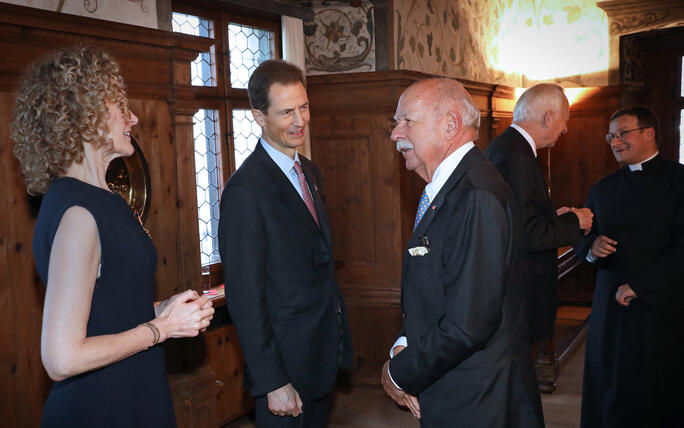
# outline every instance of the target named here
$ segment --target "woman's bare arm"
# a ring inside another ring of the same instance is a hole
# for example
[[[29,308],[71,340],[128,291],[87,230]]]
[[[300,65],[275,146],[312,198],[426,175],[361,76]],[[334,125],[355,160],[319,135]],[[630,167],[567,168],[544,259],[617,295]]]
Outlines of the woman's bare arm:
[[[42,362],[52,380],[60,380],[111,364],[150,347],[154,337],[151,328],[139,326],[120,333],[90,337],[86,337],[86,328],[91,307],[92,296],[101,254],[99,238],[94,217],[84,208],[75,206],[68,209],[63,216],[54,238],[50,256],[47,288],[44,306],[41,345]],[[201,328],[207,328],[214,308],[203,308],[206,298],[198,296],[196,292],[189,290],[176,296],[153,321],[160,331],[159,343],[170,337],[196,336]]]

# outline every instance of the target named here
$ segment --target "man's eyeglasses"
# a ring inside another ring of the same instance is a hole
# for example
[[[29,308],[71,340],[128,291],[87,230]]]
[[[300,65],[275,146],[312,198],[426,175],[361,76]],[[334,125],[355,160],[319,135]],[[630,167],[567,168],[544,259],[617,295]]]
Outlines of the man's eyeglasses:
[[[621,141],[624,141],[625,135],[634,131],[641,130],[648,128],[649,127],[641,127],[633,129],[620,131],[616,133],[607,133],[605,137],[608,144],[611,144],[612,140],[616,138]]]

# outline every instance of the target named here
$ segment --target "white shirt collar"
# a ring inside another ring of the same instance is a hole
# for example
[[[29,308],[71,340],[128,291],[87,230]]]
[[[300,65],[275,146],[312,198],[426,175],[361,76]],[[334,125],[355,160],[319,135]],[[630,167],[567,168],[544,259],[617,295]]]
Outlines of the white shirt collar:
[[[294,159],[289,157],[273,147],[264,139],[260,137],[260,143],[267,153],[280,169],[287,175],[293,170],[295,162],[299,161],[298,153],[295,151]]]
[[[433,174],[432,181],[426,185],[425,190],[428,196],[430,202],[432,202],[443,186],[466,154],[475,146],[471,140],[457,149],[443,160],[439,165]]]
[[[651,160],[656,157],[659,153],[657,150],[655,154],[654,154],[650,157],[639,163],[633,164],[629,164],[628,167],[630,171],[639,171],[643,170],[642,164],[647,162]]]
[[[511,124],[511,127],[517,130],[526,140],[531,147],[535,158],[537,157],[537,153],[536,146],[533,139],[523,128],[516,124]]]

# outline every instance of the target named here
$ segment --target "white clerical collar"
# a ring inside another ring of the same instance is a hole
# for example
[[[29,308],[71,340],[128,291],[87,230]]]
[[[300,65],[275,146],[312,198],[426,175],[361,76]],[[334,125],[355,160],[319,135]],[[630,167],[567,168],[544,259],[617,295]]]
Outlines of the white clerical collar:
[[[654,154],[650,157],[639,163],[633,164],[628,164],[628,167],[630,171],[642,171],[643,169],[642,165],[656,157],[659,153],[657,150],[655,154]]]
[[[536,159],[537,153],[536,146],[533,139],[523,128],[518,125],[514,123],[510,125],[512,126],[511,127],[517,130],[526,140],[531,147],[532,151]]]
[[[466,154],[475,146],[471,140],[457,149],[443,160],[438,166],[433,175],[431,182],[426,185],[425,190],[428,196],[430,202],[432,202],[443,186]]]

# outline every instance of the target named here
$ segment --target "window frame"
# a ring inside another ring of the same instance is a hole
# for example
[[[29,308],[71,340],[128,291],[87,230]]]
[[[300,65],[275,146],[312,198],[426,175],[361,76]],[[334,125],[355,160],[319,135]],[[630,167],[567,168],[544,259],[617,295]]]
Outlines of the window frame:
[[[236,171],[235,164],[232,109],[250,109],[247,89],[231,88],[229,59],[228,25],[232,23],[259,28],[273,33],[273,59],[282,58],[281,16],[254,12],[253,16],[248,16],[227,5],[204,1],[172,0],[172,12],[186,13],[213,21],[216,82],[216,86],[192,86],[195,91],[195,101],[192,107],[196,109],[212,109],[218,111],[219,131],[217,138],[217,162],[219,185],[219,200],[228,177]],[[209,273],[208,278],[203,274],[204,286],[216,286],[223,282],[223,270],[221,262],[216,262],[201,267],[203,273]],[[207,38],[195,36],[183,35],[187,37]]]

